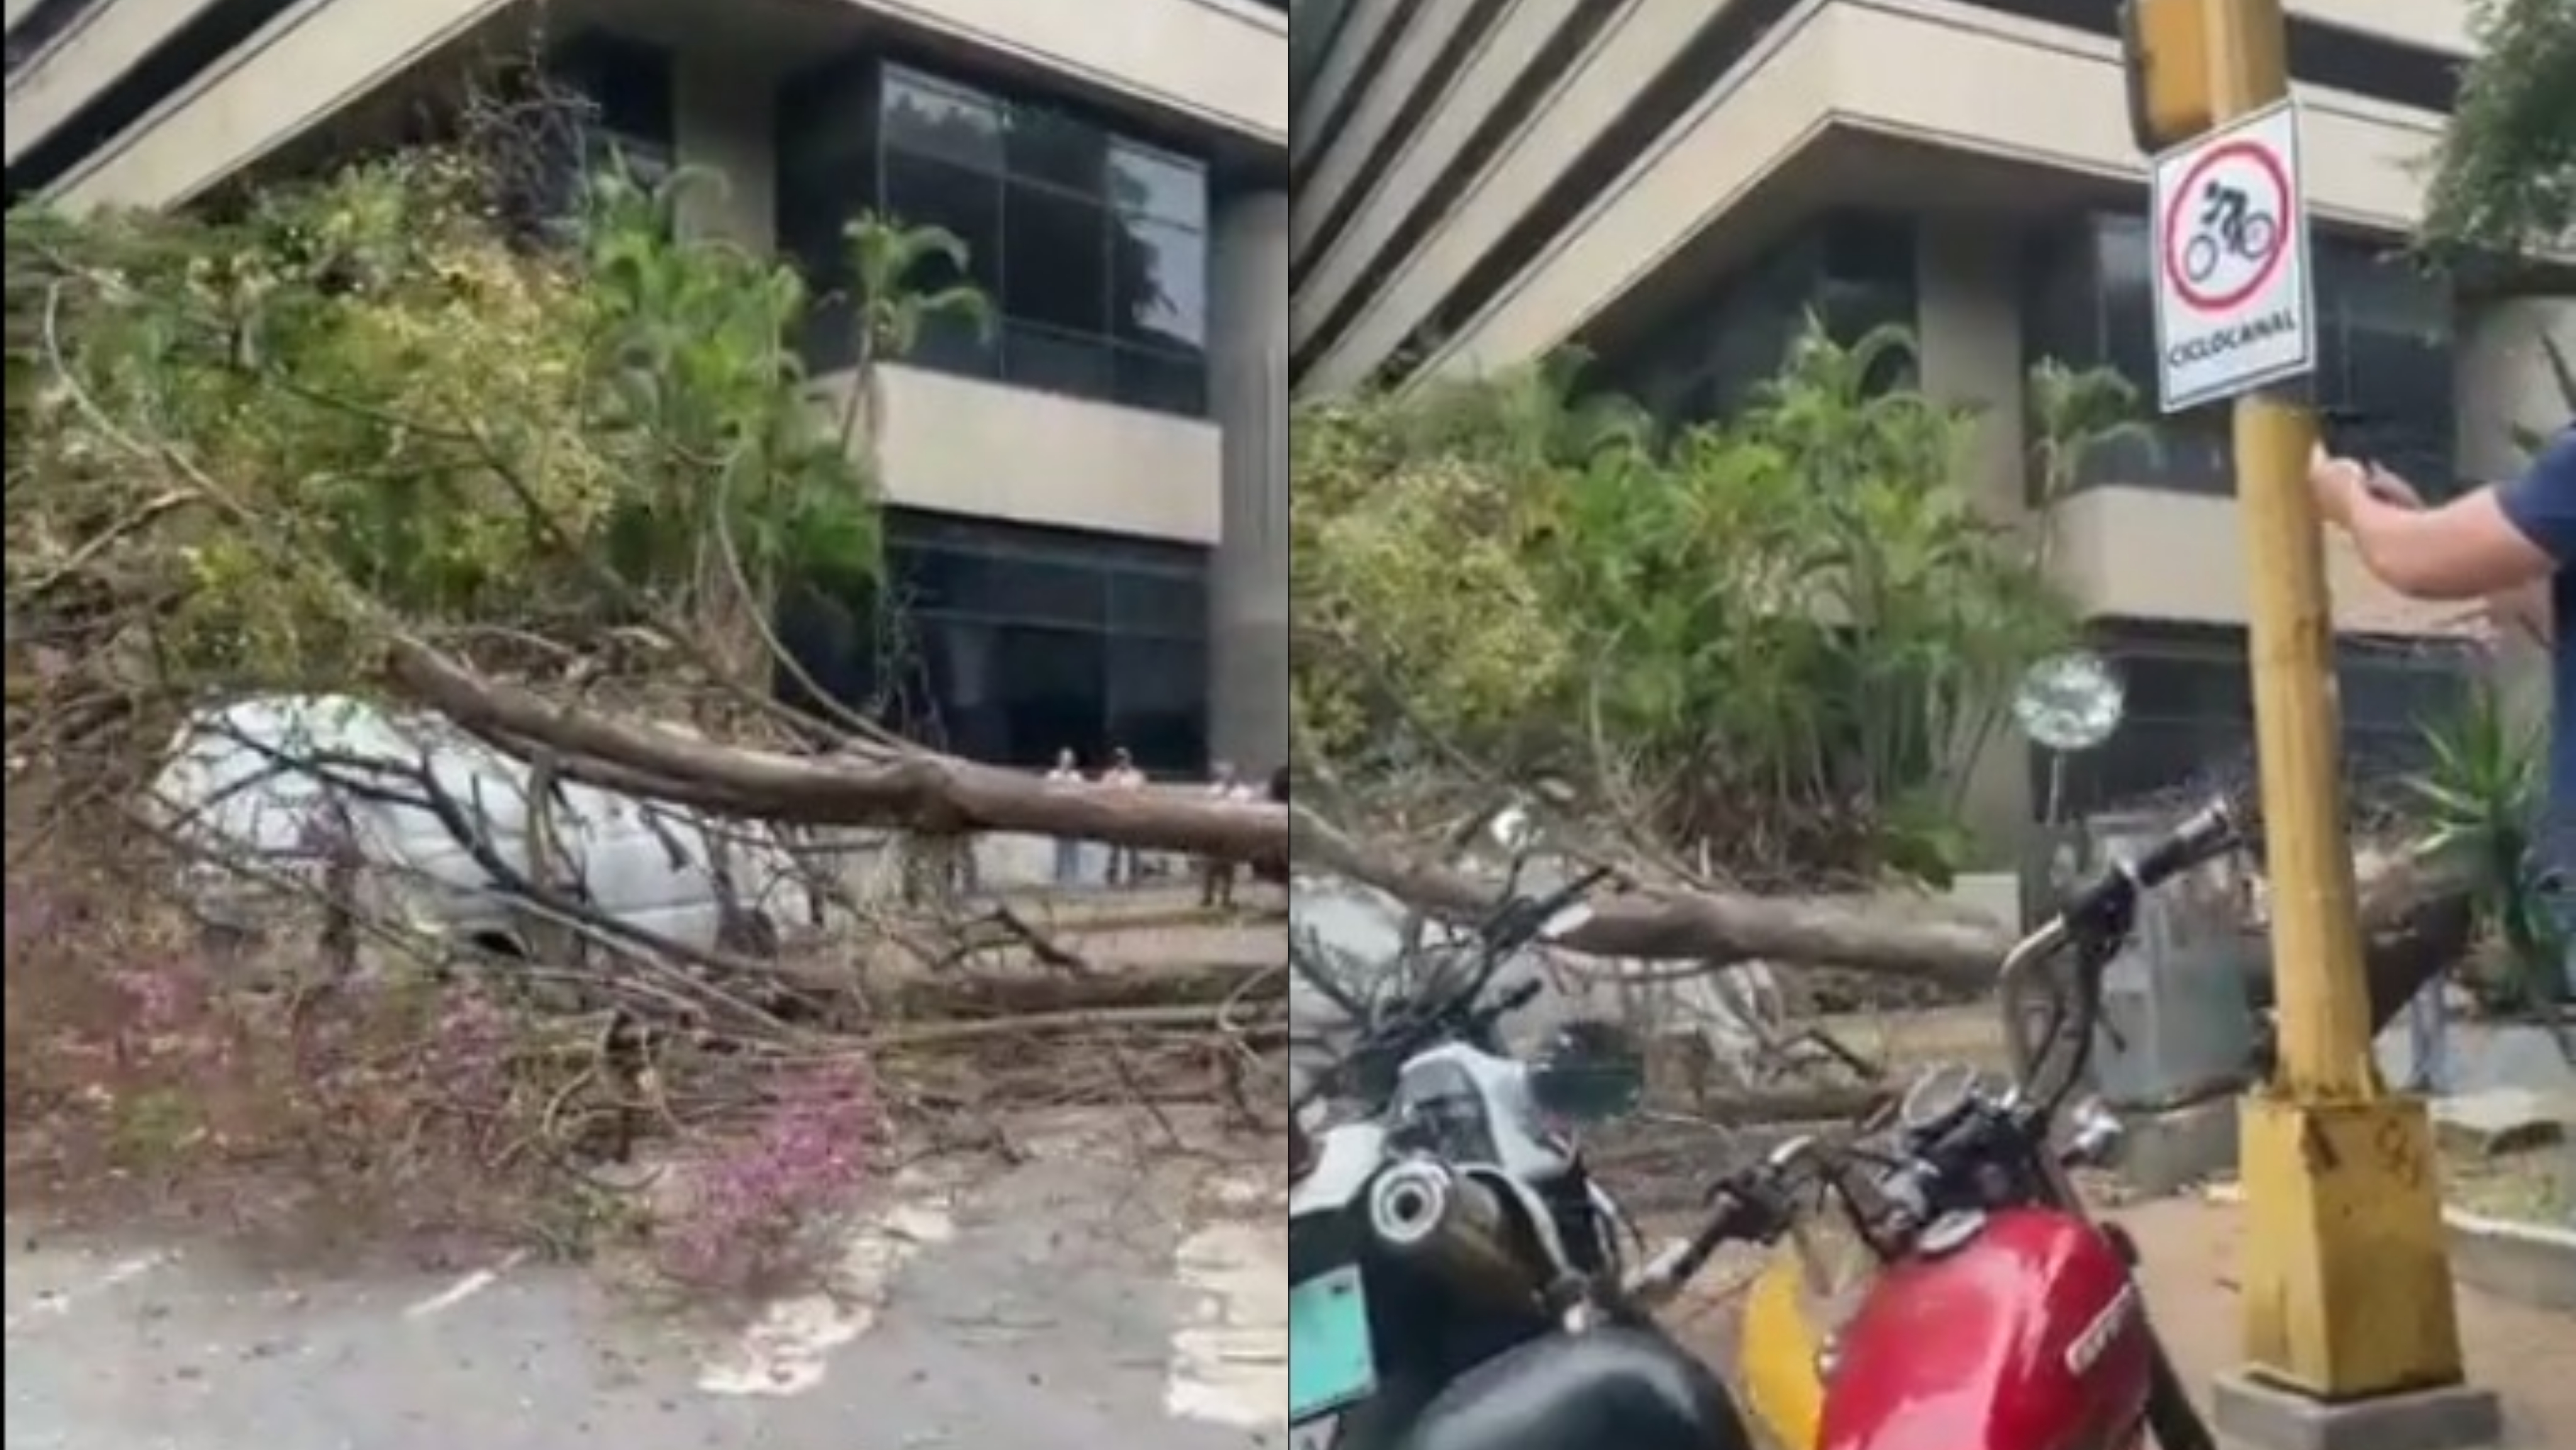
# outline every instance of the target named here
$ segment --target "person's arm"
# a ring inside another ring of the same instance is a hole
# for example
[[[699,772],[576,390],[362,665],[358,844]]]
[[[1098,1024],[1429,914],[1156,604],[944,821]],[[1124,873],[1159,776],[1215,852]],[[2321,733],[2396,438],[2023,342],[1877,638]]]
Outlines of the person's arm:
[[[2370,572],[2399,592],[2418,599],[2453,600],[2502,595],[2548,576],[2576,547],[2576,444],[2569,433],[2551,445],[2528,473],[2514,483],[2477,491],[2440,507],[2417,509],[2390,502],[2361,479],[2345,490],[2345,522]]]

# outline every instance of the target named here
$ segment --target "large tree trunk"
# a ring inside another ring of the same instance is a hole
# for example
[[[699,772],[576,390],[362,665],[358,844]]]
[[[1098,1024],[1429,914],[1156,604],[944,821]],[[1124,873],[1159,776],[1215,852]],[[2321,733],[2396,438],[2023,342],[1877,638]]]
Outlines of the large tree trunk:
[[[599,786],[748,818],[803,825],[881,825],[936,832],[995,831],[1067,837],[1252,862],[1286,859],[1375,887],[1435,917],[1463,920],[1481,916],[1494,900],[1495,883],[1346,834],[1302,807],[1269,802],[1226,803],[1198,793],[1131,793],[1051,788],[1032,773],[985,766],[925,751],[874,749],[815,757],[728,746],[559,705],[532,690],[483,677],[425,645],[403,640],[389,654],[390,677],[403,692],[498,746]],[[1594,918],[1564,942],[1574,950],[1619,957],[1728,964],[1757,958],[1783,967],[1826,966],[1926,979],[1966,990],[1988,985],[2011,938],[2006,925],[1938,903],[1833,896],[1773,897],[1702,890],[1647,889],[1599,900]],[[2423,982],[2466,949],[2470,925],[2466,879],[2454,873],[2402,862],[2379,868],[2362,885],[2373,1005],[2384,1023]]]

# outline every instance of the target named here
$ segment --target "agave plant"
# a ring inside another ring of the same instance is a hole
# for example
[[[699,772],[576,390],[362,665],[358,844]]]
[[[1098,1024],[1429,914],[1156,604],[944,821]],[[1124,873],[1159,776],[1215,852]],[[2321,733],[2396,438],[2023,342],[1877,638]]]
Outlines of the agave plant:
[[[2421,853],[2465,860],[2472,870],[2481,925],[2504,950],[2502,991],[2509,1004],[2546,1012],[2564,989],[2563,956],[2567,943],[2548,905],[2536,839],[2543,789],[2538,733],[2517,723],[2498,689],[2481,680],[2456,718],[2423,728],[2432,763],[2406,785],[2425,812],[2426,833],[2417,845]]]

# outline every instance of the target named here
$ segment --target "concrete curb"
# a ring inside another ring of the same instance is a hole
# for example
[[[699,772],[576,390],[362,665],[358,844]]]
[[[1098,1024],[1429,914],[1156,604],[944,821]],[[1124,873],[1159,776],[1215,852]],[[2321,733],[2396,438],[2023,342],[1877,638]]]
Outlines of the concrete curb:
[[[2455,1280],[2507,1301],[2562,1314],[2576,1315],[2576,1230],[2487,1218],[2448,1208],[2445,1213]]]

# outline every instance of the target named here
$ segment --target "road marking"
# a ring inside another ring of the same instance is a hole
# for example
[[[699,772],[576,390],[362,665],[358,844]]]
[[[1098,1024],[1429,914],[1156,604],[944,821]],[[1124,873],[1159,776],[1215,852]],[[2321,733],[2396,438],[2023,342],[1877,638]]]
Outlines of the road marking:
[[[169,1251],[154,1251],[119,1260],[96,1276],[71,1288],[42,1290],[23,1308],[7,1312],[4,1331],[15,1336],[39,1321],[67,1315],[76,1305],[141,1277],[175,1261],[179,1255]]]
[[[525,1260],[525,1253],[512,1253],[497,1264],[466,1274],[446,1290],[410,1305],[404,1311],[403,1318],[418,1320],[442,1314],[489,1288]]]
[[[1286,1231],[1278,1186],[1256,1178],[1239,1178],[1218,1186],[1216,1200],[1235,1215],[1271,1208],[1258,1218],[1236,1217],[1203,1226],[1185,1237],[1175,1250],[1174,1277],[1185,1300],[1168,1359],[1165,1404],[1168,1415],[1258,1431],[1282,1424],[1287,1396],[1286,1290]]]
[[[920,1175],[898,1176],[885,1207],[861,1220],[851,1231],[827,1288],[772,1302],[734,1342],[700,1370],[697,1388],[710,1395],[788,1397],[810,1392],[827,1378],[830,1356],[872,1330],[899,1268],[921,1249],[951,1241],[956,1232],[948,1189]]]

